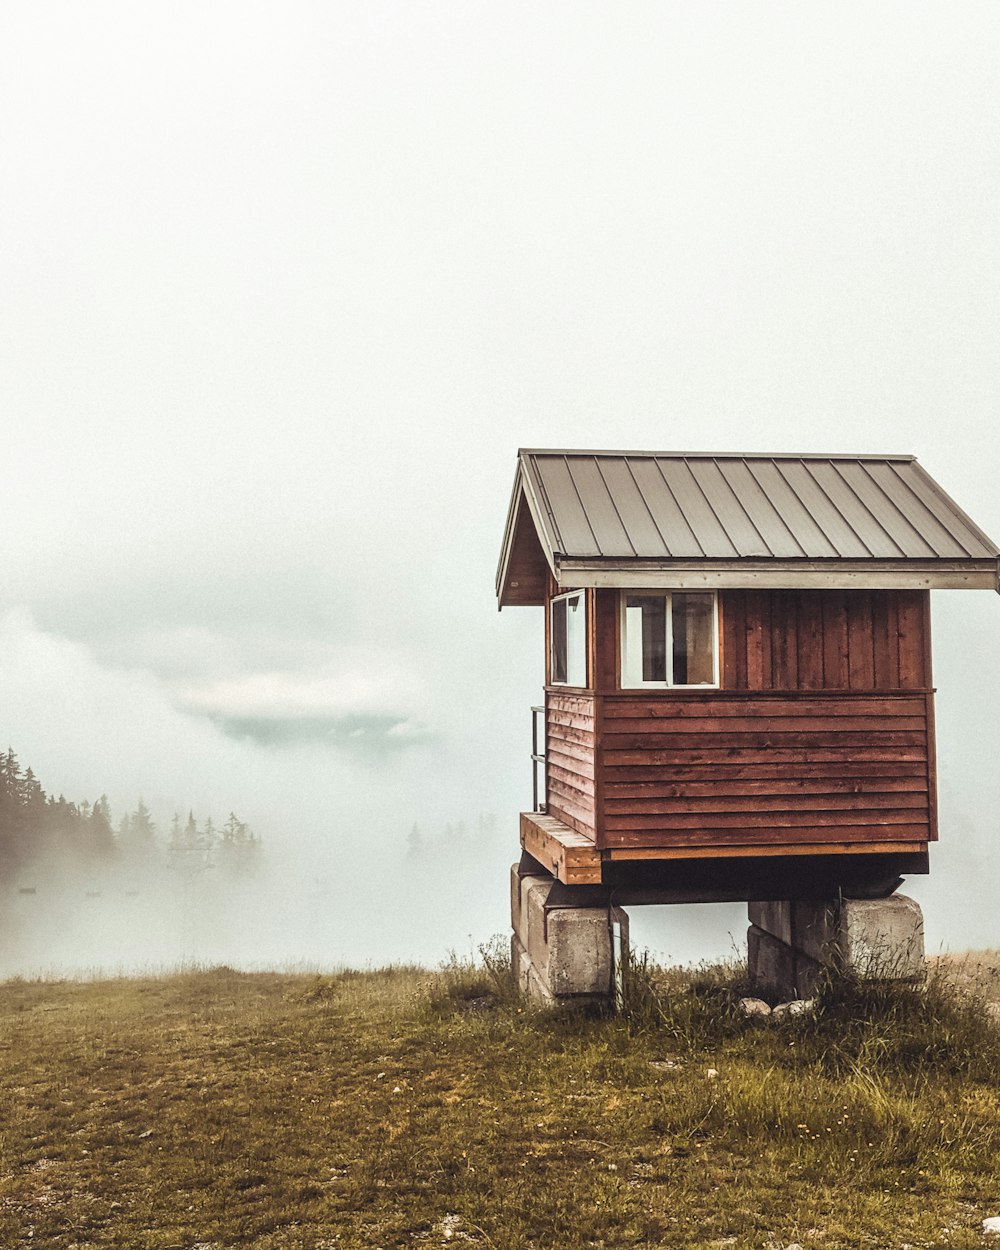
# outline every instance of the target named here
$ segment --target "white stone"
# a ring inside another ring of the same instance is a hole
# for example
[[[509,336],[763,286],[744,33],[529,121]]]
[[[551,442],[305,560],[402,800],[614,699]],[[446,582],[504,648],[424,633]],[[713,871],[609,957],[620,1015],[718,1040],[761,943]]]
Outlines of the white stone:
[[[765,1017],[770,1016],[772,1008],[761,998],[747,997],[741,999],[739,1005],[739,1009],[742,1014],[749,1017]]]
[[[773,1019],[779,1019],[800,1017],[815,1010],[815,1000],[810,999],[794,1000],[776,1005],[770,1014]]]
[[[982,1221],[982,1228],[984,1233],[996,1234],[1000,1234],[1000,1217],[990,1217]]]

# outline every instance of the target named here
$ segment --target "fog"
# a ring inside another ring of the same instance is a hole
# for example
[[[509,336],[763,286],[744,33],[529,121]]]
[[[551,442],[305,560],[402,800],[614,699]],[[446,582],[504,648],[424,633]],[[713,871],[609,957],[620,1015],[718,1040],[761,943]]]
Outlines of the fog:
[[[228,891],[212,875],[134,895],[126,882],[67,883],[60,863],[7,887],[0,973],[224,962],[245,966],[436,961],[508,928],[508,866],[517,854],[517,812],[530,803],[529,714],[542,685],[542,619],[535,609],[496,610],[492,584],[518,446],[913,453],[989,534],[1000,536],[996,473],[1000,356],[997,11],[992,4],[843,4],[834,11],[764,0],[752,6],[659,4],[262,3],[207,3],[7,5],[0,20],[2,278],[0,393],[6,439],[0,467],[0,732],[49,792],[92,801],[106,792],[116,818],[144,797],[162,830],[175,811],[246,819],[264,840],[260,875]],[[934,594],[942,837],[929,879],[911,885],[926,911],[930,947],[1000,945],[995,915],[1000,598],[984,591]],[[633,931],[667,959],[724,956],[744,935],[743,908],[637,912]],[[407,838],[415,822],[433,851],[407,858]]]

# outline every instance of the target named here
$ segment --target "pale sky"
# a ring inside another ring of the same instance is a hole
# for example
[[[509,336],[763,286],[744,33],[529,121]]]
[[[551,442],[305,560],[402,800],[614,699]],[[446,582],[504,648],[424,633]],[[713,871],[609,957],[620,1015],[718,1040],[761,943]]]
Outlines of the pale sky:
[[[1000,538],[997,414],[1000,410],[1000,11],[994,3],[433,3],[5,3],[0,6],[0,404],[6,436],[0,476],[5,558],[0,587],[1,732],[51,789],[82,797],[239,809],[277,848],[350,848],[354,865],[409,829],[494,811],[517,853],[517,808],[528,803],[528,706],[540,693],[543,624],[538,610],[495,611],[493,580],[518,446],[913,453],[989,534]],[[922,895],[933,940],[1000,944],[990,896],[997,879],[1000,598],[981,591],[935,595],[942,841]],[[506,882],[497,868],[496,903],[460,923],[487,933],[506,925]],[[439,898],[426,915],[426,943],[445,942]]]

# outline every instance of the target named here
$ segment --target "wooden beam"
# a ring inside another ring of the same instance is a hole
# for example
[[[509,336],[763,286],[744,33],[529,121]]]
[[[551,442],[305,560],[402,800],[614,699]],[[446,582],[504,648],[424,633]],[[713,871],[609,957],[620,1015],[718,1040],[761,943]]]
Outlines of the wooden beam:
[[[923,852],[928,849],[925,841],[881,841],[877,842],[835,842],[767,845],[758,843],[744,847],[722,846],[647,847],[615,848],[604,853],[612,861],[627,861],[685,859],[716,859],[782,857],[810,855],[897,853]]]
[[[520,817],[520,840],[522,848],[566,885],[591,885],[602,883],[601,855],[592,841],[554,817],[538,813],[521,812]]]

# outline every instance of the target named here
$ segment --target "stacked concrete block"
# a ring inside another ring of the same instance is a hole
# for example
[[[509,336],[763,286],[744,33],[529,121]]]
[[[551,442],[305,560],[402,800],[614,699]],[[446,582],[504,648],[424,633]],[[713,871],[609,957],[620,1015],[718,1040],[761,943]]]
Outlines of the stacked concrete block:
[[[924,935],[921,908],[907,896],[897,895],[884,899],[788,900],[749,904],[748,958],[750,972],[761,990],[774,998],[810,997],[825,968],[836,968],[867,978],[916,981],[924,976]]]
[[[602,906],[581,906],[551,905],[548,899],[555,879],[549,874],[524,874],[514,864],[511,875],[512,947],[513,965],[522,989],[531,1000],[543,1005],[613,1003],[615,991],[615,946],[613,926],[618,926],[621,945],[619,958],[624,958],[628,948],[628,918],[621,909]]]

